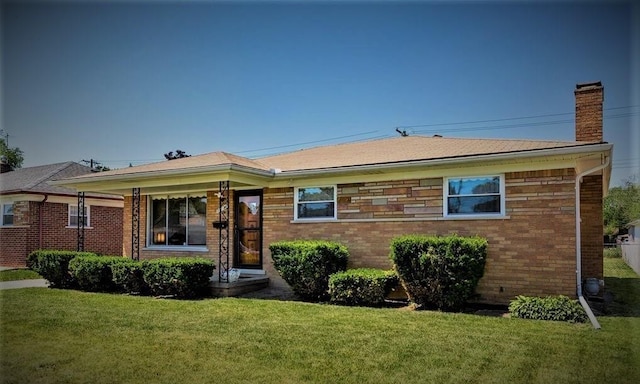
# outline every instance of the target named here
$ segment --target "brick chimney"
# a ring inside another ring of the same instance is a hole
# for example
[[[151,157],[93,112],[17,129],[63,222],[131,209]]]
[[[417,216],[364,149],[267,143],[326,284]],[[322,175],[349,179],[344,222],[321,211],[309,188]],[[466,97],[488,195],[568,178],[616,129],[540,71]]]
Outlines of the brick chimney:
[[[603,142],[603,87],[600,81],[597,82],[576,84],[576,88],[574,92],[576,101],[575,122],[575,127],[576,141]]]

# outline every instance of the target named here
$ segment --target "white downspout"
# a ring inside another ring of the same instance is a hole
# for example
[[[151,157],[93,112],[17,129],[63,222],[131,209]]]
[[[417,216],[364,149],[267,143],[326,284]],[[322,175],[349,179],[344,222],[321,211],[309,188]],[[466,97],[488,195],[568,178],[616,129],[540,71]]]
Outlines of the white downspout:
[[[575,183],[576,215],[576,269],[577,291],[578,299],[588,316],[592,324],[595,329],[600,329],[601,327],[583,295],[582,292],[581,249],[581,215],[580,192],[580,184],[582,183],[583,177],[590,174],[601,170],[607,167],[610,162],[610,157],[605,155],[605,163],[585,171],[577,175]]]

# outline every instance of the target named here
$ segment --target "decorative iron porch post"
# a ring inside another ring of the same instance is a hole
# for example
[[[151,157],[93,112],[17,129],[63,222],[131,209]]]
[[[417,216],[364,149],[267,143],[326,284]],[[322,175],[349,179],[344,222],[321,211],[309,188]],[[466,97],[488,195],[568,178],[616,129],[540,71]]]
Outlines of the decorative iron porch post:
[[[219,181],[219,191],[217,195],[219,202],[219,206],[218,210],[219,216],[218,220],[219,238],[219,258],[218,262],[219,278],[219,282],[228,282],[229,258],[229,181]]]
[[[85,192],[78,192],[77,203],[77,251],[81,252],[84,251],[85,219],[84,213],[85,211]]]
[[[131,258],[134,260],[139,260],[139,255],[140,251],[139,247],[140,227],[140,188],[132,188],[132,225],[131,242],[132,246],[131,251]]]

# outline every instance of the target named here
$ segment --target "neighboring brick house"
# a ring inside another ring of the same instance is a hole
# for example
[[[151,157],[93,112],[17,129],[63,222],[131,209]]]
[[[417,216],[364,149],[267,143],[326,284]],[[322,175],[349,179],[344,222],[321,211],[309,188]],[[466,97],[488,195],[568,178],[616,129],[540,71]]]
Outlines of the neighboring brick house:
[[[50,185],[49,181],[93,173],[91,168],[72,162],[54,164],[17,169],[0,174],[0,208],[2,212],[0,231],[0,266],[25,267],[28,254],[37,249],[49,249],[76,250],[78,246],[78,192],[67,187]],[[122,196],[96,193],[85,193],[84,205],[86,209],[83,250],[112,255],[123,255],[122,239],[123,201]]]
[[[516,295],[564,294],[575,297],[580,276],[602,278],[602,198],[608,188],[612,145],[602,142],[602,113],[603,89],[600,82],[576,86],[576,141],[505,140],[410,136],[318,147],[254,160],[218,152],[73,178],[60,182],[80,190],[119,194],[125,197],[124,247],[126,255],[144,259],[169,255],[193,255],[211,258],[224,267],[241,268],[244,273],[262,273],[270,276],[270,284],[285,284],[274,270],[268,247],[273,241],[304,238],[337,240],[347,246],[350,252],[350,266],[390,268],[389,245],[393,237],[409,233],[479,235],[489,239],[488,260],[478,291],[483,302],[506,303]],[[581,212],[582,222],[580,226],[577,211]],[[231,264],[224,265],[227,253]]]

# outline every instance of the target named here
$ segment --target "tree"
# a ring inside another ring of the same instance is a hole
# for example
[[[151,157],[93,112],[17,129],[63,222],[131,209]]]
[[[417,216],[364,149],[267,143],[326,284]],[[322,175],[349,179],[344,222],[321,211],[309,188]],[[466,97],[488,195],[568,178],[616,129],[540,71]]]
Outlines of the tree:
[[[5,157],[7,163],[14,169],[21,168],[22,164],[24,160],[23,153],[18,147],[12,148],[8,147],[5,138],[0,138],[0,156]]]
[[[173,151],[171,151],[167,153],[164,154],[164,157],[168,160],[172,160],[181,158],[190,157],[190,155],[186,154],[184,151],[177,149],[175,155],[174,155]]]
[[[640,186],[637,175],[624,180],[622,186],[611,188],[607,196],[604,200],[603,210],[603,214],[606,234],[614,234],[620,229],[625,227],[630,222],[640,218]]]

